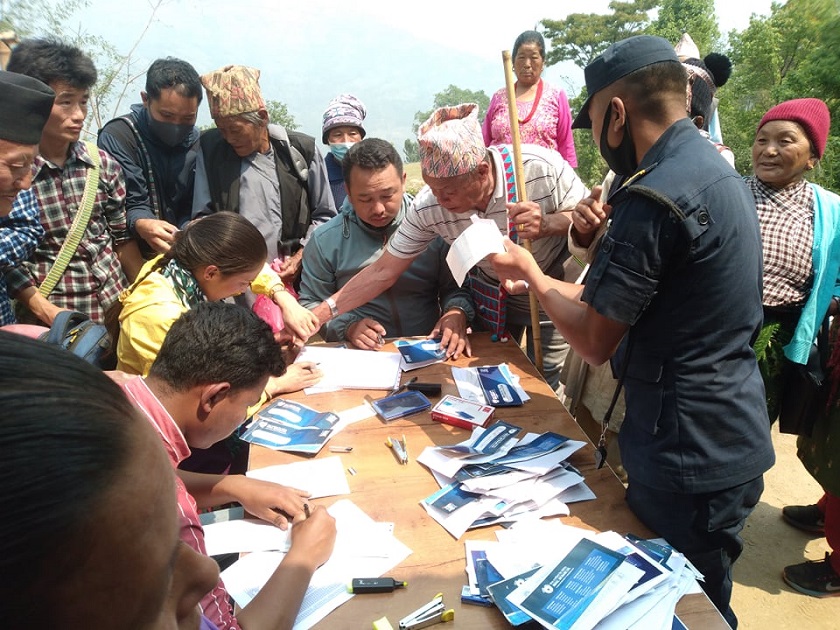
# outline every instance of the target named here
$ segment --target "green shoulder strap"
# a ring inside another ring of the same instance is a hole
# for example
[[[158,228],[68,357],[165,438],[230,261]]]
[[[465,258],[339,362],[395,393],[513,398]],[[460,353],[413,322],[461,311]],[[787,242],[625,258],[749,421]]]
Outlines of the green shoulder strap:
[[[53,290],[64,273],[76,251],[84,233],[89,224],[98,188],[100,168],[100,157],[97,146],[93,143],[86,140],[85,144],[93,162],[93,167],[88,170],[83,196],[76,213],[67,236],[59,251],[55,262],[50,269],[44,281],[39,288],[40,294],[46,298]]]

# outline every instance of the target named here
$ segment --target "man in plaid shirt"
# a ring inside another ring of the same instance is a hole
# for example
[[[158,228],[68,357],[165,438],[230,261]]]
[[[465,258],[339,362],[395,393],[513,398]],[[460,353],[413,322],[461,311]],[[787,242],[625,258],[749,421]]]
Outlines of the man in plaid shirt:
[[[40,209],[40,219],[46,235],[30,258],[6,276],[10,293],[35,316],[28,320],[50,325],[58,312],[65,309],[80,311],[97,321],[103,321],[105,310],[117,301],[120,293],[135,275],[142,261],[136,243],[130,238],[126,227],[124,178],[118,163],[105,152],[99,151],[101,165],[97,192],[90,220],[78,246],[54,290],[46,298],[37,291],[55,262],[62,244],[68,236],[73,218],[80,208],[88,170],[93,167],[89,146],[79,140],[86,115],[90,88],[96,81],[96,70],[91,60],[78,49],[53,40],[26,40],[17,46],[9,59],[8,70],[39,79],[55,91],[56,98],[39,145],[40,154],[33,161],[33,187]]]

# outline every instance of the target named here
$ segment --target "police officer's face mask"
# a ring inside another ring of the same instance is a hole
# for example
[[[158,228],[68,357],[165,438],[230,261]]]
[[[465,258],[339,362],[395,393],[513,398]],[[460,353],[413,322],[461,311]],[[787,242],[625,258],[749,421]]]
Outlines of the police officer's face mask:
[[[626,113],[624,131],[622,139],[618,146],[614,148],[610,147],[607,140],[610,121],[613,107],[610,102],[605,114],[600,136],[599,150],[602,156],[612,171],[618,175],[625,176],[631,175],[637,170],[638,164],[636,158],[636,152],[634,143],[630,134],[630,130]]]

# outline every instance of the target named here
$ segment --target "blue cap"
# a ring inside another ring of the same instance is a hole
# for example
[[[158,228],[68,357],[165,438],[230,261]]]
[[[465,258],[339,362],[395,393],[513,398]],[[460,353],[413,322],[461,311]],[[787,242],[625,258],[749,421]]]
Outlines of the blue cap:
[[[591,122],[588,111],[590,101],[596,93],[631,73],[635,71],[653,64],[664,62],[680,63],[673,46],[666,40],[660,37],[644,35],[639,35],[622,40],[611,45],[585,68],[585,79],[588,96],[573,123],[572,128],[591,128]]]

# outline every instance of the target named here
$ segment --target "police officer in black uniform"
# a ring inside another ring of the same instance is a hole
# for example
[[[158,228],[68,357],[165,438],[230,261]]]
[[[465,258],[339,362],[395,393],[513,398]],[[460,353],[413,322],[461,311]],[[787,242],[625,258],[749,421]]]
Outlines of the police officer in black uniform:
[[[625,388],[626,414],[618,439],[628,477],[627,502],[639,519],[686,555],[705,576],[704,590],[734,629],[738,622],[731,608],[731,566],[743,548],[739,533],[763,491],[763,474],[774,462],[762,382],[751,345],[762,322],[762,251],[754,201],[742,179],[692,125],[686,114],[686,77],[672,46],[659,37],[637,36],[615,43],[585,68],[588,97],[574,123],[575,128],[590,128],[604,158],[617,176],[606,199],[611,223],[602,240],[583,288],[544,277],[524,249],[507,242],[507,253],[494,257],[494,267],[514,291],[525,279],[561,333],[585,360],[597,365],[612,357],[613,369]],[[606,215],[597,189],[575,209],[576,221],[595,220]]]

